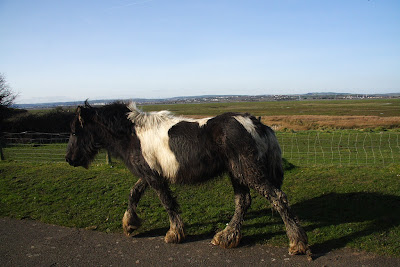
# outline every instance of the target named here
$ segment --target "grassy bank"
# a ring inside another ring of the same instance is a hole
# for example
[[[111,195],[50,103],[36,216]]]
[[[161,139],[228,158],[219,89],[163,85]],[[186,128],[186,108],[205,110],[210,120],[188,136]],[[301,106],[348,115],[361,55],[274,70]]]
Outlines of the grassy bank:
[[[379,253],[400,256],[400,167],[393,165],[386,167],[347,167],[335,168],[321,167],[297,168],[287,171],[283,189],[288,195],[293,208],[301,220],[309,236],[310,243],[315,251],[324,251],[344,247],[351,247]],[[107,165],[94,165],[91,169],[73,168],[64,163],[35,163],[2,161],[0,165],[0,216],[8,216],[16,218],[29,218],[49,223],[109,232],[121,232],[121,219],[127,204],[127,198],[129,190],[136,180],[123,166],[117,164],[112,168]],[[173,186],[173,190],[181,206],[183,218],[186,224],[188,234],[198,239],[211,238],[216,231],[223,228],[233,214],[233,193],[227,176],[204,184],[193,186]],[[266,243],[271,245],[286,246],[287,242],[283,224],[278,214],[272,213],[266,200],[253,192],[253,203],[243,227],[243,244]],[[144,219],[143,227],[139,229],[138,234],[144,236],[165,234],[169,225],[167,216],[155,194],[149,189],[139,204],[138,215]]]

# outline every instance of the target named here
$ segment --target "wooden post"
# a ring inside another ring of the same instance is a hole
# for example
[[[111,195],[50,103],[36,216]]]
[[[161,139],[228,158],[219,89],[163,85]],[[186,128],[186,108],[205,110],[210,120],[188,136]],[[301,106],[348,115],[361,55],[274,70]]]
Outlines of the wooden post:
[[[5,144],[5,139],[3,139],[3,133],[1,133],[0,136],[0,161],[6,160],[5,159],[3,151],[3,143],[5,147],[6,142]]]
[[[112,160],[110,152],[107,150],[106,153],[106,164],[110,164],[108,165],[112,164]]]

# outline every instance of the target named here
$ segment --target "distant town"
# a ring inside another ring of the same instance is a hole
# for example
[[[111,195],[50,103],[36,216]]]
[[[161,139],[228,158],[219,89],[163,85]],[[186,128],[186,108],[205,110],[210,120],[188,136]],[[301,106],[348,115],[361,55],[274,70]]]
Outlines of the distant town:
[[[118,100],[135,102],[139,105],[170,104],[208,103],[246,102],[289,101],[320,100],[331,100],[364,99],[385,99],[400,98],[400,93],[384,94],[352,94],[328,92],[330,93],[312,93],[293,95],[215,95],[193,96],[187,96],[159,99],[117,99],[89,100],[88,102],[92,105],[104,105]],[[59,107],[74,106],[81,105],[83,101],[61,102],[44,103],[30,104],[19,104],[15,106],[16,108],[29,109],[42,109]]]

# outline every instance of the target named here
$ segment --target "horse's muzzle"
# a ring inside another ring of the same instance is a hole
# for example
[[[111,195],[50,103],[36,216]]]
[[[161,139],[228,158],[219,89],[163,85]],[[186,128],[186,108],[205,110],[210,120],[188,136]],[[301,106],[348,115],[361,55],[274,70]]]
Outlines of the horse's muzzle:
[[[68,161],[69,165],[74,166],[72,167],[77,167],[81,166],[85,168],[86,169],[90,168],[89,167],[89,162],[85,162],[81,160],[72,160],[71,158],[67,157],[65,157],[67,163]]]
[[[71,159],[72,158],[66,157],[65,156],[66,162],[70,163],[68,164],[74,167],[80,166],[78,162]]]

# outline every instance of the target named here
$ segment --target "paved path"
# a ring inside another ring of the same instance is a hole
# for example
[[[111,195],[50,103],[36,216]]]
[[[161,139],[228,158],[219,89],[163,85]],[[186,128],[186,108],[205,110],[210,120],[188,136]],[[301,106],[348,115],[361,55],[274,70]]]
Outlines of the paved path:
[[[113,233],[109,234],[90,230],[62,227],[29,220],[18,220],[7,218],[0,218],[0,266],[400,266],[400,258],[389,258],[362,252],[356,252],[346,249],[335,250],[323,255],[314,255],[315,259],[310,263],[305,256],[289,256],[286,248],[274,248],[263,245],[244,246],[233,249],[224,249],[210,245],[210,240],[188,240],[184,243],[175,245],[171,244],[165,244],[162,237],[151,237],[129,238],[120,233]]]

